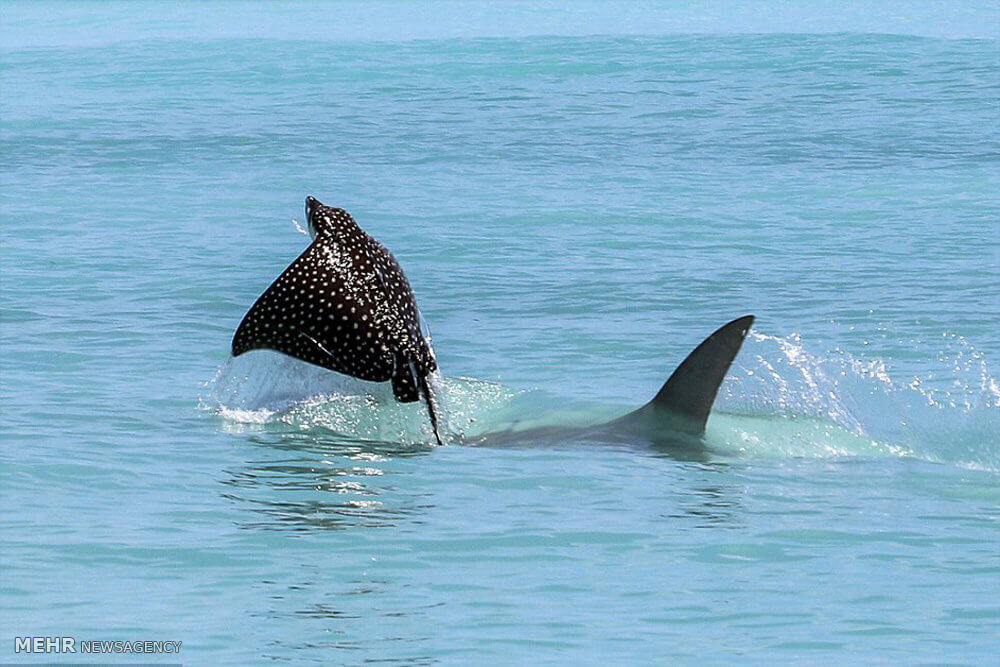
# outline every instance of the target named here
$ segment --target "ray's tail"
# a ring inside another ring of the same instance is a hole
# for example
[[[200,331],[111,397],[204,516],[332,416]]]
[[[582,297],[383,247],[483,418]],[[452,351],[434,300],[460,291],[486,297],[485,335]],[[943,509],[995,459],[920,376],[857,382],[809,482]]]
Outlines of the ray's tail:
[[[432,363],[421,363],[400,355],[395,359],[391,378],[393,393],[397,401],[404,403],[416,402],[423,396],[427,403],[430,420],[436,440],[439,445],[443,444],[440,435],[436,402],[428,382],[428,376],[437,368],[431,357]]]
[[[420,391],[426,401],[430,420],[436,441],[438,445],[444,445],[440,436],[436,402],[429,386],[428,379],[429,373],[417,373]]]

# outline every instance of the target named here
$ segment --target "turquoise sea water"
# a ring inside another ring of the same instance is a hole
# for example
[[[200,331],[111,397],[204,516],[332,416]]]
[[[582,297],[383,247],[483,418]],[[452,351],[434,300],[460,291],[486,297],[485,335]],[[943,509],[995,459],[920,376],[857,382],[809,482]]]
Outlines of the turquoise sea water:
[[[718,3],[673,7],[533,4],[260,4],[4,4],[2,10],[0,395],[2,399],[0,662],[15,660],[13,636],[181,640],[184,664],[497,663],[804,662],[987,663],[1000,649],[1000,17],[990,3],[812,4],[797,8]],[[442,369],[451,445],[431,448],[422,407],[393,405],[384,387],[364,386],[265,352],[229,360],[229,339],[247,307],[307,243],[293,226],[307,193],[346,208],[399,257],[417,293]],[[752,311],[758,323],[721,393],[700,454],[529,427],[596,423],[644,403],[691,348],[718,325]]]

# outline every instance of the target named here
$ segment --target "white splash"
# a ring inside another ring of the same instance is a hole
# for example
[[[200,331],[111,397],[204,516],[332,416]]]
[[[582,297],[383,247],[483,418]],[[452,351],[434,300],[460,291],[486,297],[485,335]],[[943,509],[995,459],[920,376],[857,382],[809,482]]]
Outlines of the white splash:
[[[420,444],[433,442],[426,406],[422,401],[403,404],[394,400],[389,384],[368,382],[333,372],[269,351],[255,351],[227,361],[205,385],[206,393],[201,399],[202,407],[222,417],[231,430],[243,430],[261,425],[304,431],[313,431],[372,441]],[[444,440],[460,440],[468,429],[490,421],[489,415],[501,410],[518,393],[495,383],[465,378],[444,378],[434,373],[429,381],[439,407]]]
[[[932,461],[964,464],[976,468],[1000,469],[1000,390],[984,356],[959,335],[947,334],[942,337],[948,344],[934,356],[941,370],[903,380],[885,360],[858,358],[838,348],[826,354],[809,353],[798,335],[780,337],[752,332],[718,398],[716,410],[744,415],[767,416],[766,422],[752,422],[744,418],[731,422],[713,416],[709,429],[719,441],[741,451],[798,456],[875,456],[882,455],[913,456]],[[914,343],[925,357],[926,343]]]

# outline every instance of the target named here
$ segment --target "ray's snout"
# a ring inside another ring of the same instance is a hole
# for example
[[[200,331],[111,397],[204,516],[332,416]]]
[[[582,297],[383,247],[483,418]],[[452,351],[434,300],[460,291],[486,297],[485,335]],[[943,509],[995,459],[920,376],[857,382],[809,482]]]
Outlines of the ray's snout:
[[[311,219],[311,216],[314,211],[322,205],[318,200],[311,196],[307,196],[305,200],[305,214],[307,221]]]
[[[311,237],[315,239],[317,233],[317,229],[313,217],[313,213],[322,206],[321,202],[311,196],[307,196],[305,200],[305,216],[307,228]]]

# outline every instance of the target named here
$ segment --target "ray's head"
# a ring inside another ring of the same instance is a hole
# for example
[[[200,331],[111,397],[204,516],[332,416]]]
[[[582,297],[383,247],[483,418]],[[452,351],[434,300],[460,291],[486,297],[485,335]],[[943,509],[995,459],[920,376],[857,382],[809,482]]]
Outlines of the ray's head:
[[[350,214],[345,209],[326,206],[312,196],[307,196],[305,202],[305,214],[309,232],[312,238],[332,232],[339,225],[356,224]]]

